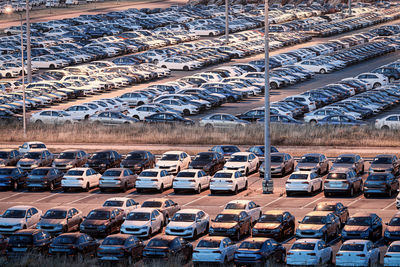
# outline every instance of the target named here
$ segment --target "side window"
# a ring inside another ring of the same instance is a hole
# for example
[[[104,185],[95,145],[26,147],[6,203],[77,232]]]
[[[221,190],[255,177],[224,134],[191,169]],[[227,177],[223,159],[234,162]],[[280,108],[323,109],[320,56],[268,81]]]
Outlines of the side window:
[[[30,209],[31,211],[32,216],[33,215],[39,212],[38,211],[36,208],[32,208]]]
[[[165,207],[170,207],[171,206],[169,201],[165,201]]]
[[[322,243],[323,242],[318,242],[318,250],[322,250],[324,247]]]

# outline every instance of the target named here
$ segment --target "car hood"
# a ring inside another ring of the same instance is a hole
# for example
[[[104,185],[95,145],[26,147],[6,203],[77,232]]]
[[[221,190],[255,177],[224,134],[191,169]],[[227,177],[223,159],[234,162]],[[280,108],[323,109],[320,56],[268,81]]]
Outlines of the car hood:
[[[18,218],[0,218],[0,225],[6,225],[19,224],[23,223],[24,219]]]
[[[254,227],[254,229],[275,229],[281,226],[281,224],[279,223],[262,223],[258,222]]]
[[[64,219],[41,219],[39,223],[39,224],[44,225],[49,225],[62,224],[66,223],[66,220]]]
[[[317,224],[300,224],[298,228],[300,230],[310,230],[317,231],[325,227],[325,225]]]
[[[375,170],[384,170],[391,169],[393,168],[392,164],[371,164],[371,166],[370,167]]]
[[[283,163],[271,163],[271,167],[274,168],[283,167]]]
[[[101,225],[105,225],[110,221],[106,220],[94,220],[86,219],[83,223],[82,221],[82,225],[94,225],[98,226]]]
[[[355,225],[355,226],[350,225],[346,225],[343,230],[345,231],[352,232],[350,231],[364,232],[368,230],[369,230],[370,227],[368,226],[359,226]]]
[[[150,226],[150,221],[135,221],[125,220],[125,223],[124,221],[123,226]]]
[[[54,163],[63,164],[73,163],[74,161],[74,159],[56,159],[55,158]]]
[[[185,228],[193,226],[194,228],[195,224],[194,222],[176,222],[172,221],[168,224],[167,228]]]
[[[161,161],[161,160],[157,162],[157,165],[160,166],[168,166],[177,165],[178,163],[178,161]]]
[[[248,164],[245,162],[226,162],[224,166],[225,167],[240,167],[245,166]]]
[[[315,167],[319,164],[315,163],[302,163],[300,161],[297,165],[298,168],[303,168],[310,169]]]
[[[333,163],[332,168],[352,168],[354,164],[350,163]]]
[[[225,222],[227,223],[221,222],[213,222],[211,225],[212,228],[224,228],[229,229],[234,227],[238,225],[238,223],[234,222]]]
[[[24,164],[34,164],[39,162],[41,160],[29,159],[22,159],[18,162]]]

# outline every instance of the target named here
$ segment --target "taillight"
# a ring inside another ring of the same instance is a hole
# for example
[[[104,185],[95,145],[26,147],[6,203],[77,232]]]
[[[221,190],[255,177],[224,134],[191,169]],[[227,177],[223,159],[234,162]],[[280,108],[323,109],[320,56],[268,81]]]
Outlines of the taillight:
[[[291,184],[291,182],[290,181],[286,181],[286,184]]]
[[[329,183],[331,181],[325,180],[324,183]]]
[[[158,179],[151,179],[151,181],[158,181]]]
[[[215,253],[221,254],[221,251],[217,250],[212,252]]]
[[[225,182],[229,183],[233,183],[233,181],[232,180],[228,180]]]
[[[337,253],[336,256],[343,256],[343,254]]]
[[[215,182],[217,180],[211,179],[210,182]]]
[[[293,253],[291,252],[287,252],[287,255],[293,255]]]
[[[307,255],[314,256],[316,256],[316,253],[307,253]]]
[[[85,179],[81,178],[77,178],[77,180],[79,180],[83,181]]]
[[[302,182],[302,184],[309,184],[309,182]]]
[[[358,254],[355,256],[364,257],[365,257],[365,254]]]
[[[187,181],[189,182],[195,182],[195,180],[194,179],[190,179],[190,180]]]
[[[195,250],[193,250],[193,253],[199,253],[199,251]]]
[[[389,255],[384,255],[385,258],[391,258],[393,256]]]

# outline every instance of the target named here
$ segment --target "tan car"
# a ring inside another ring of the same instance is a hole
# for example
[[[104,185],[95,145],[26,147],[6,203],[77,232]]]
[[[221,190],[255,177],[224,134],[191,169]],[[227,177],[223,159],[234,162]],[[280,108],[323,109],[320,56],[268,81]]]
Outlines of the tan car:
[[[340,229],[341,225],[339,217],[330,211],[312,211],[304,216],[303,220],[299,221],[299,225],[296,231],[296,238],[312,238],[321,239],[327,242],[329,238],[336,238],[340,233]]]
[[[65,171],[66,171],[72,168],[81,167],[86,163],[89,157],[89,156],[85,151],[79,150],[68,150],[61,152],[53,162],[52,166],[60,170]]]
[[[79,231],[80,224],[83,220],[83,216],[82,212],[77,209],[73,207],[64,207],[60,206],[55,208],[49,209],[41,218],[38,224],[37,223],[37,228],[48,232],[51,234],[55,235],[72,231]]]
[[[106,170],[101,177],[99,183],[100,190],[103,192],[107,189],[118,189],[124,192],[126,192],[129,188],[133,188],[135,185],[137,177],[137,174],[134,174],[132,170],[123,168],[113,168]]]
[[[247,234],[251,234],[251,216],[247,212],[239,210],[224,210],[215,217],[212,221],[211,225],[209,229],[209,236],[225,236],[232,237],[237,240],[240,240],[240,237]]]
[[[52,166],[51,165],[52,163],[54,158],[53,154],[52,154],[47,150],[43,150],[41,151],[35,151],[26,153],[23,158],[18,161],[17,166],[26,171],[30,171],[35,168],[40,167]]]
[[[276,152],[275,153],[271,153],[271,175],[274,176],[284,176],[293,172],[295,168],[295,162],[292,156],[286,153]]]
[[[169,199],[161,198],[156,198],[152,199],[149,199],[143,202],[141,206],[143,208],[154,208],[156,209],[164,215],[164,221],[165,225],[167,225],[169,221],[170,217],[171,219],[175,213],[181,209],[179,205],[173,201]]]

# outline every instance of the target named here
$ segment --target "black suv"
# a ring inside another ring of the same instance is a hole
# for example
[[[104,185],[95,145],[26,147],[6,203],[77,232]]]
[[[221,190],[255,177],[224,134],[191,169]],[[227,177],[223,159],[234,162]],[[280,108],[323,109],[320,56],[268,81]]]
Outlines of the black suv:
[[[198,153],[194,159],[190,164],[189,167],[195,169],[200,169],[204,170],[207,174],[212,175],[214,175],[217,171],[222,170],[225,163],[225,160],[223,156],[219,153],[210,151],[211,152],[202,152]]]
[[[110,168],[118,168],[120,167],[121,159],[121,155],[117,152],[113,150],[100,150],[102,151],[95,152],[89,159],[85,165],[85,167],[89,167],[92,168],[98,172],[101,173]]]

